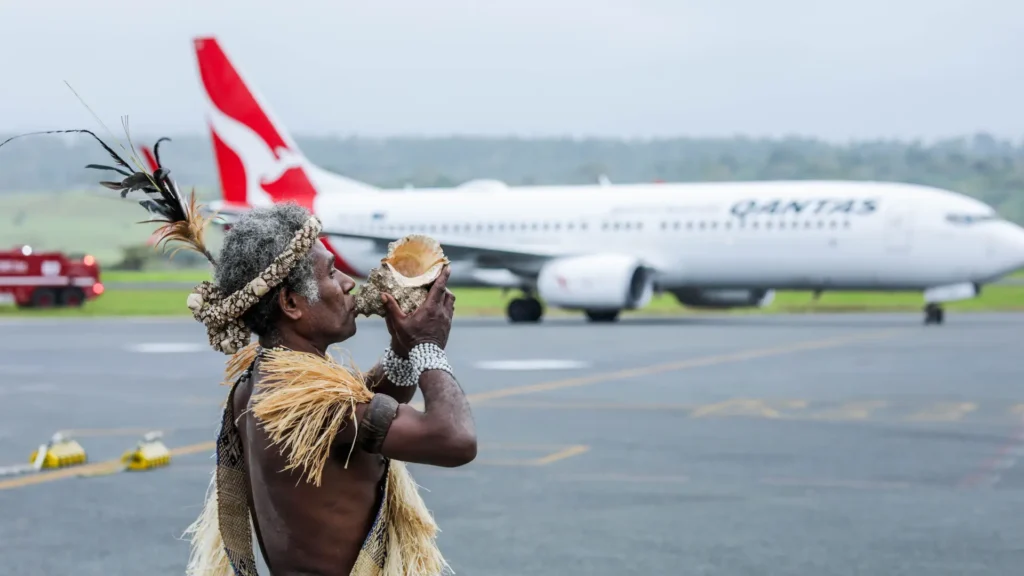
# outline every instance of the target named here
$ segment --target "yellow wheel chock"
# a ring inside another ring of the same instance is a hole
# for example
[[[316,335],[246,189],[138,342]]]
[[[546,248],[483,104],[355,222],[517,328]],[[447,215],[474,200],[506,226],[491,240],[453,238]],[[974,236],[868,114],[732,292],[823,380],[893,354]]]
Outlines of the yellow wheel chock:
[[[162,434],[158,431],[147,433],[134,449],[126,452],[122,455],[121,462],[129,471],[141,471],[170,465],[171,453],[161,440]]]
[[[87,456],[83,447],[76,441],[57,432],[47,444],[40,445],[29,457],[29,462],[35,470],[63,468],[87,463]]]

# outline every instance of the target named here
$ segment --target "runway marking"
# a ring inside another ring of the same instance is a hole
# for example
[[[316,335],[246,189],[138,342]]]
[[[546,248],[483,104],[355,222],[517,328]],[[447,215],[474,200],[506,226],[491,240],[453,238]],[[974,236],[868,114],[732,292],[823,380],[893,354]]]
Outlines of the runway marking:
[[[177,456],[187,455],[209,451],[212,452],[216,446],[216,441],[208,441],[200,443],[188,445],[172,449],[168,449],[172,457]]]
[[[760,483],[771,485],[816,488],[841,488],[864,489],[905,489],[910,487],[910,483],[864,480],[842,479],[812,478],[788,477],[766,477],[760,479]]]
[[[608,473],[592,473],[590,474],[560,474],[553,477],[553,479],[571,482],[614,482],[637,483],[669,483],[676,484],[689,482],[689,477],[684,475],[669,475],[665,476],[647,475],[635,475]]]
[[[543,466],[579,455],[589,451],[589,446],[583,445],[577,445],[568,447],[555,453],[538,459],[533,462],[534,465],[539,466]]]
[[[481,361],[474,364],[475,368],[484,370],[507,371],[554,370],[580,369],[590,367],[589,363],[580,361],[568,360],[544,359],[526,359],[522,360],[507,360]]]
[[[516,386],[485,392],[465,395],[470,402],[484,402],[489,400],[583,386],[635,377],[730,363],[803,351],[837,347],[867,341],[892,337],[903,331],[897,328],[878,332],[870,332],[839,338],[803,342],[785,346],[757,349],[642,367],[530,385]],[[97,470],[105,466],[109,467],[111,462],[80,466],[22,477],[0,482],[0,490],[37,484],[75,476],[90,469]],[[171,450],[172,456],[210,450],[215,446],[215,442],[204,442]],[[409,404],[423,410],[422,401]]]
[[[471,402],[482,402],[495,399],[591,385],[606,382],[702,367],[719,365],[810,350],[839,347],[862,341],[893,337],[902,330],[895,329],[878,332],[870,332],[857,335],[824,340],[809,341],[783,346],[748,350],[734,353],[724,354],[603,373],[536,384],[510,387],[466,395]]]
[[[634,403],[613,401],[537,400],[497,400],[488,402],[480,407],[493,409],[644,411],[684,412],[689,416],[697,418],[730,417],[747,417],[799,421],[845,421],[870,419],[877,408],[899,409],[899,413],[883,421],[932,422],[960,422],[969,414],[978,410],[981,405],[970,402],[947,402],[924,405],[918,411],[903,415],[916,407],[903,403],[892,404],[881,400],[864,400],[848,401],[836,407],[823,406],[819,409],[814,401],[802,399],[771,398],[767,399],[731,398],[715,403]],[[1024,403],[1007,410],[1011,417],[1024,418]]]
[[[60,391],[56,385],[48,383],[38,383],[36,384],[7,385],[0,387],[0,396],[20,394],[50,394]]]
[[[861,401],[847,402],[836,408],[824,410],[820,412],[810,414],[809,418],[817,420],[839,421],[858,420],[865,420],[869,418],[872,411],[887,405],[885,401],[873,401]]]
[[[67,429],[58,431],[62,435],[74,438],[95,437],[139,436],[142,436],[150,432],[160,432],[165,435],[170,433],[172,429],[146,428],[100,428],[96,429]]]
[[[978,408],[977,404],[969,402],[960,402],[958,403],[941,403],[932,405],[919,412],[912,414],[908,419],[912,421],[959,421],[967,414],[974,411]]]
[[[559,401],[534,401],[512,400],[499,400],[486,403],[483,407],[491,408],[542,409],[577,410],[629,410],[652,411],[691,411],[698,407],[698,404],[682,403],[667,403],[663,404],[649,403],[594,402]]]
[[[536,458],[528,459],[490,459],[486,458],[474,460],[474,464],[501,466],[544,466],[588,452],[590,447],[586,445],[574,445],[566,446],[554,452],[549,451],[558,446],[543,445],[539,446],[491,445],[484,444],[480,448],[503,450],[545,451],[550,453]]]
[[[806,407],[807,402],[802,400],[776,402],[774,407],[770,403],[763,400],[743,398],[737,398],[713,404],[698,406],[689,416],[696,418],[728,416],[754,416],[758,417],[776,419],[785,417],[778,409],[797,409]]]

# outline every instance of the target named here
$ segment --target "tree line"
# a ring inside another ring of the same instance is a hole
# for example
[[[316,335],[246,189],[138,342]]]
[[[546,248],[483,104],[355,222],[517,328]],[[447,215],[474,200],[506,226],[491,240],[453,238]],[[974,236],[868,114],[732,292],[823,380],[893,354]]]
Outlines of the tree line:
[[[327,169],[378,186],[390,188],[452,186],[477,178],[499,179],[511,185],[596,183],[603,176],[615,183],[750,180],[813,179],[877,180],[924,184],[964,193],[990,204],[1007,218],[1024,224],[1024,144],[1000,140],[984,133],[934,142],[882,140],[836,144],[808,138],[683,138],[650,140],[492,137],[394,138],[337,137],[297,138],[299,145],[310,160]],[[49,192],[95,186],[97,181],[110,175],[83,168],[88,163],[108,163],[106,153],[86,135],[26,137],[0,147],[0,193],[44,191]],[[216,189],[218,180],[209,137],[171,134],[172,140],[161,145],[161,159],[181,185]],[[153,143],[156,137],[132,137],[136,145]]]

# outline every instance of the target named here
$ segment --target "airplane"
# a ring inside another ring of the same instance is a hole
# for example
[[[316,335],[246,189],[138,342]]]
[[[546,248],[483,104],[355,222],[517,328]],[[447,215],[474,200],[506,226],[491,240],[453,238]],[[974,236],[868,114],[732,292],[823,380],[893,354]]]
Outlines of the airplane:
[[[324,243],[335,256],[337,268],[360,281],[382,262],[388,243],[413,232],[437,238],[451,262],[450,286],[494,287],[523,293],[508,303],[507,316],[511,322],[539,322],[546,306],[582,312],[592,322],[614,322],[624,310],[643,309],[657,293],[670,293],[684,306],[702,308],[764,307],[771,303],[776,290],[841,291],[922,291],[926,324],[944,323],[943,303],[977,297],[983,285],[1024,267],[1024,229],[1000,217],[992,207],[962,194],[926,186],[887,182],[793,181],[610,184],[605,178],[597,185],[511,187],[497,180],[479,179],[451,188],[383,189],[323,169],[310,162],[253,87],[247,83],[215,37],[194,37],[194,49],[206,103],[207,118],[223,194],[211,207],[229,222],[253,207],[292,200],[319,215],[324,225]]]

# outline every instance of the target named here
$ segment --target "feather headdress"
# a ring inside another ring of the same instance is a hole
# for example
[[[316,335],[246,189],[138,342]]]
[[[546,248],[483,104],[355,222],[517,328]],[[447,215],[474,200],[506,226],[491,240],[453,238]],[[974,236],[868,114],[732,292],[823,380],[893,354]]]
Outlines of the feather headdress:
[[[146,170],[136,154],[130,155],[137,165],[135,169],[93,132],[84,129],[35,132],[12,137],[1,143],[0,147],[17,138],[31,135],[77,133],[86,134],[97,140],[113,160],[113,165],[89,164],[87,168],[115,172],[124,177],[119,181],[100,181],[104,187],[120,192],[123,199],[130,193],[140,191],[146,196],[138,201],[146,210],[158,217],[141,223],[159,223],[156,233],[158,247],[173,241],[183,244],[178,249],[187,249],[203,254],[215,268],[218,264],[204,243],[204,230],[214,216],[205,219],[193,191],[186,200],[159,160],[159,144],[170,138],[160,138],[154,146],[154,169],[152,173]],[[245,286],[231,294],[223,293],[214,283],[207,281],[200,283],[188,297],[186,303],[194,318],[206,326],[210,344],[216,350],[232,355],[245,348],[252,337],[242,317],[262,297],[286,279],[294,267],[309,251],[317,240],[323,227],[316,216],[311,216],[286,247],[267,268]]]
[[[156,166],[152,173],[148,172],[139,158],[133,153],[131,157],[137,164],[134,168],[93,132],[86,129],[69,129],[26,133],[12,137],[0,143],[0,147],[18,138],[35,135],[79,133],[88,135],[95,139],[111,157],[114,165],[88,164],[86,168],[115,172],[125,177],[119,181],[100,181],[105,188],[121,192],[121,198],[127,198],[128,194],[139,190],[146,196],[138,201],[140,205],[158,218],[139,222],[161,224],[155,232],[158,247],[174,241],[182,243],[171,255],[183,248],[195,251],[205,256],[215,266],[216,261],[204,243],[205,228],[213,217],[204,217],[193,190],[187,198],[180,192],[177,185],[169,176],[169,171],[159,163],[159,144],[170,138],[158,139],[153,150]]]

